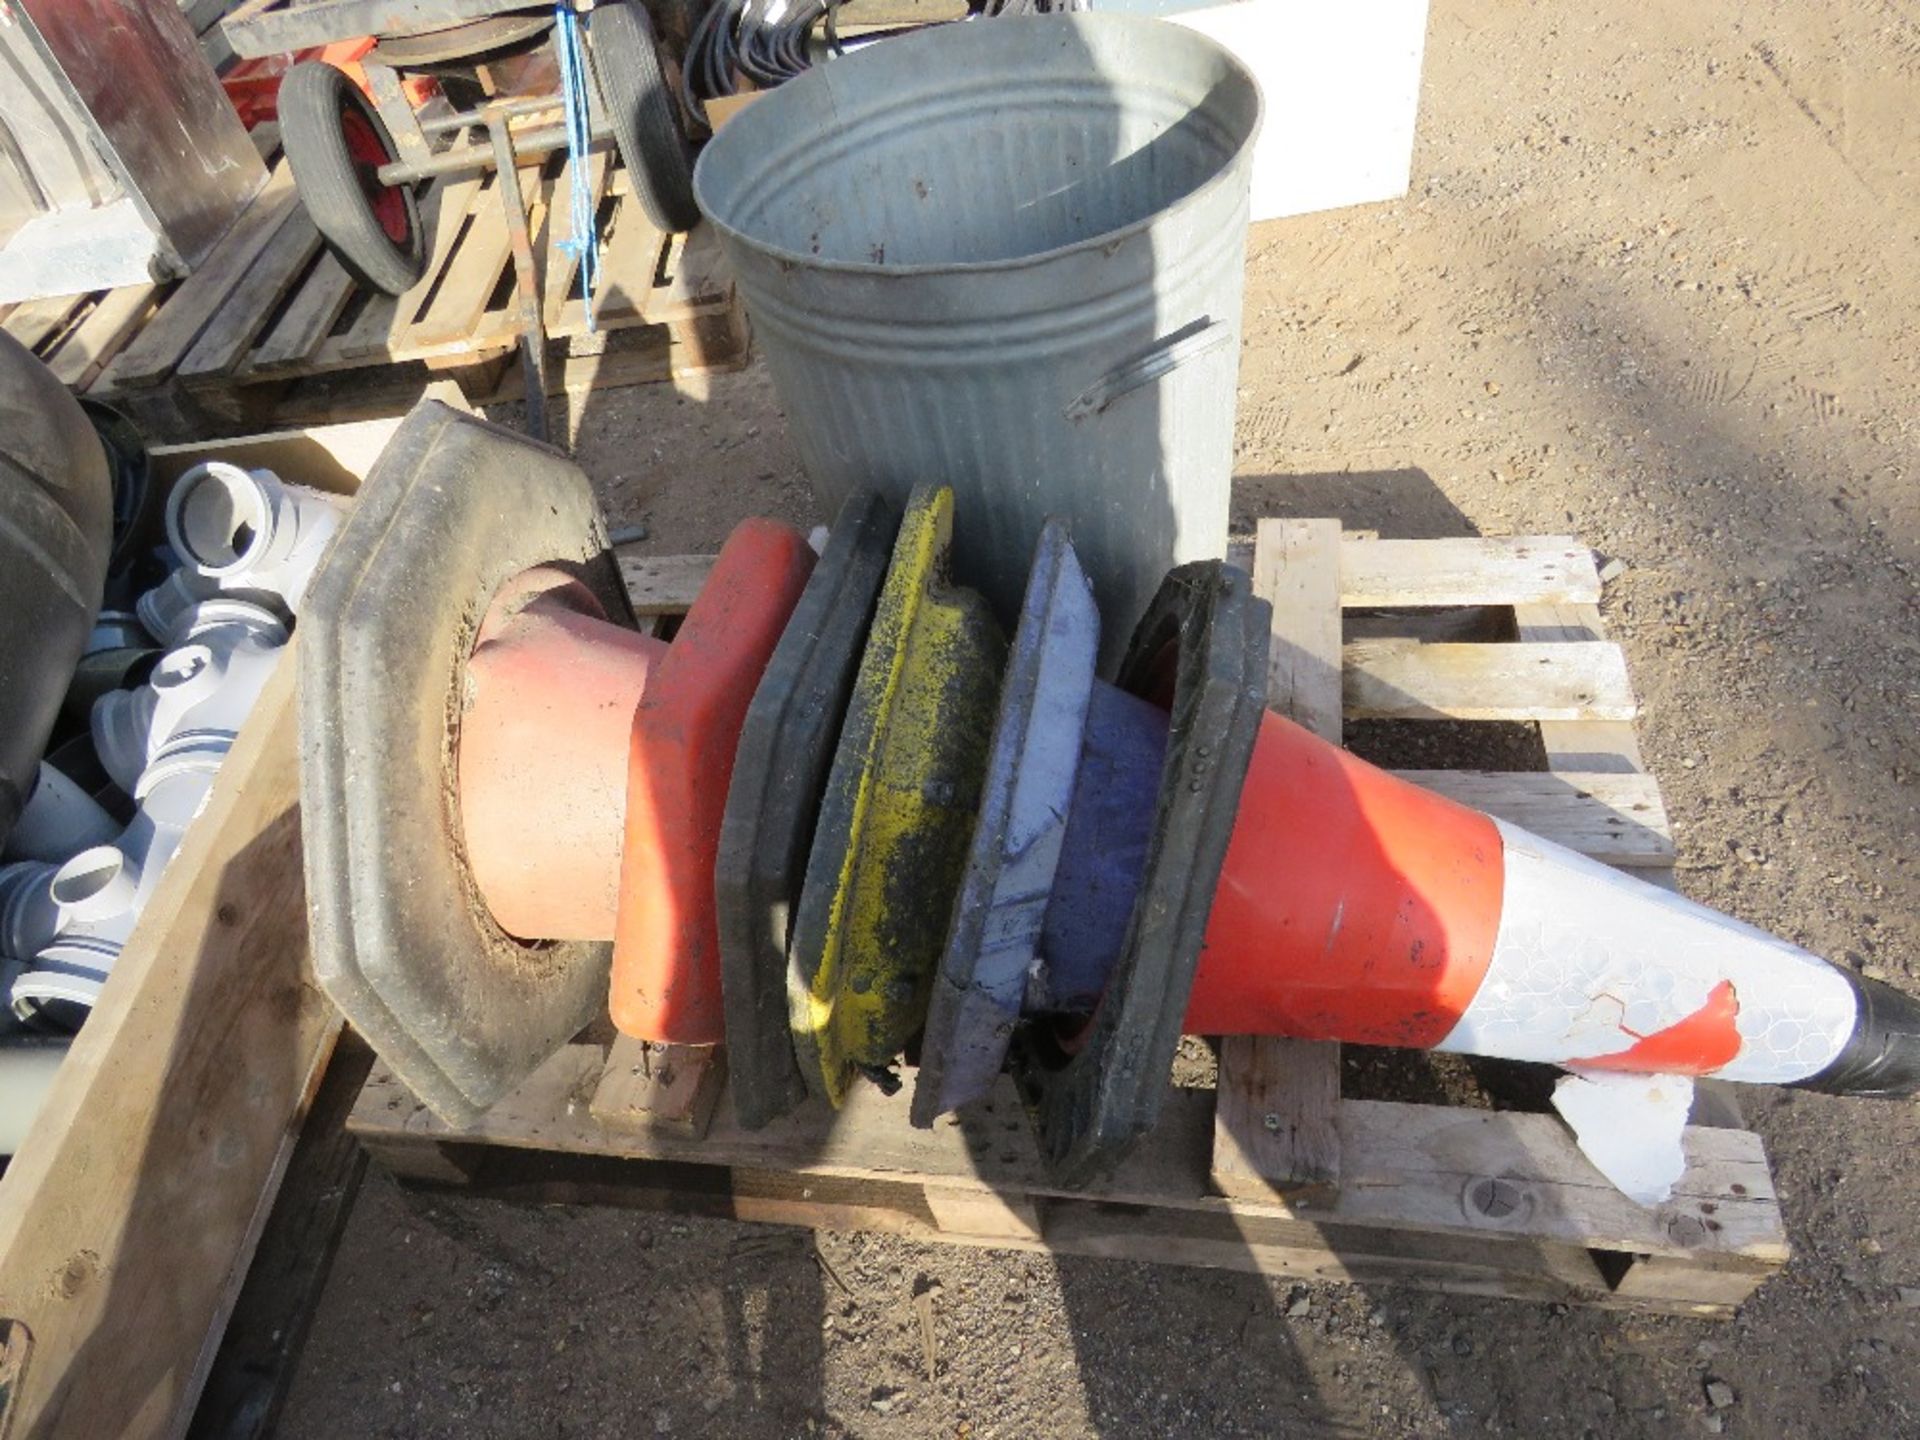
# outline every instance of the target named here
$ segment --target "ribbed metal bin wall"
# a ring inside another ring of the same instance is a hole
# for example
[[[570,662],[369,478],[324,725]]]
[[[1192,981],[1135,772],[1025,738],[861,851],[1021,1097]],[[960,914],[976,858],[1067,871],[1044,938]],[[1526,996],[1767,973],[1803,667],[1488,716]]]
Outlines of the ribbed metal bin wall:
[[[1011,619],[1044,517],[1064,514],[1102,605],[1106,657],[1115,656],[1167,567],[1222,552],[1226,540],[1251,145],[1261,118],[1257,85],[1241,65],[1208,38],[1151,19],[1084,14],[1000,19],[935,27],[825,64],[743,109],[710,142],[695,172],[696,195],[722,236],[808,475],[831,512],[854,486],[873,485],[903,501],[913,484],[946,481],[957,491],[955,571]]]

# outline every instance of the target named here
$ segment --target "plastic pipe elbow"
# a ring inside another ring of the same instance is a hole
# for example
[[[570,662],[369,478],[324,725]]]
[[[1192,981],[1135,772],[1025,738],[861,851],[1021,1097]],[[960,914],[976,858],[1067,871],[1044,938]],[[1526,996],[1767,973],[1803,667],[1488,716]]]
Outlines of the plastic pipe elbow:
[[[55,863],[24,861],[0,867],[0,956],[27,962],[56,937],[59,923],[58,907],[49,893],[52,879],[58,867]]]
[[[289,613],[296,613],[317,565],[342,516],[340,500],[321,491],[285,484],[269,470],[249,471],[225,462],[209,461],[185,473],[170,494],[164,517],[168,539],[197,577],[214,582],[219,590],[241,589],[268,592],[278,597]]]
[[[23,922],[47,929],[46,907],[53,909],[51,932],[28,952],[32,965],[12,982],[7,1000],[17,1018],[28,1019],[55,1000],[90,1009],[124,947],[212,784],[218,761],[213,759],[142,785],[148,792],[134,818],[114,843],[94,846],[36,877],[21,911]],[[0,915],[10,919],[12,907],[0,905]],[[0,872],[0,894],[6,883],[5,872]]]
[[[89,720],[95,747],[103,767],[120,786],[137,797],[144,773],[164,756],[185,750],[224,755],[269,678],[286,638],[286,628],[272,615],[244,602],[226,600],[201,605],[202,622],[188,626],[189,639],[166,654],[155,667],[147,684],[134,691],[111,691],[96,702]]]
[[[34,788],[3,849],[8,861],[36,861],[56,864],[83,849],[113,839],[120,826],[82,787],[43,760],[37,771]]]

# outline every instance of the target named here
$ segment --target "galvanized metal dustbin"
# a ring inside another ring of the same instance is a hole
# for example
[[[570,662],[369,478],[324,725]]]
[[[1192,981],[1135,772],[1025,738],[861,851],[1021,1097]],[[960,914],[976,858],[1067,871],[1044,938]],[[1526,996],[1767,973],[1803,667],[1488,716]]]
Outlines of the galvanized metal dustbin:
[[[1045,516],[1065,515],[1102,607],[1105,658],[1113,660],[1170,565],[1223,553],[1227,529],[1249,167],[1261,106],[1256,82],[1225,50],[1197,33],[1147,18],[1075,13],[943,25],[827,63],[742,110],[710,142],[695,172],[696,197],[723,237],[807,472],[830,511],[857,485],[874,486],[902,501],[913,484],[946,481],[957,491],[955,570],[1011,620]]]

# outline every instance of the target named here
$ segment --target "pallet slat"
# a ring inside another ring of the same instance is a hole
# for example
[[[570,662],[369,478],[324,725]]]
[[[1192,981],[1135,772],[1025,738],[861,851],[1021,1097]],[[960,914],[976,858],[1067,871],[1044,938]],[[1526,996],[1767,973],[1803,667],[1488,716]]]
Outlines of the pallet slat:
[[[341,368],[387,356],[394,336],[417,317],[437,281],[442,257],[449,255],[480,191],[481,176],[467,176],[449,183],[437,182],[421,199],[422,232],[429,236],[429,264],[419,280],[401,297],[374,296],[348,331],[322,344],[313,372]]]
[[[662,323],[723,309],[731,299],[732,281],[717,234],[710,225],[703,224],[687,234],[673,237],[661,265],[665,275],[665,285],[650,287],[644,297],[645,318],[651,323]]]
[[[688,609],[704,584],[717,558],[711,555],[673,556],[641,556],[625,550],[618,552],[618,561],[636,616],[681,614]]]
[[[1568,721],[1630,721],[1638,711],[1621,650],[1611,642],[1557,643],[1424,644],[1406,640],[1364,640],[1345,646],[1343,681],[1346,714],[1352,718]]]
[[[1210,1167],[1212,1182],[1224,1195],[1264,1200],[1281,1193],[1325,1199],[1338,1187],[1341,1172],[1338,1109],[1340,1094],[1340,1050],[1337,1044],[1284,1037],[1231,1036],[1221,1040]],[[1342,737],[1340,597],[1344,547],[1337,520],[1263,520],[1257,525],[1252,580],[1253,592],[1271,604],[1268,705],[1335,744]]]
[[[17,305],[11,309],[0,324],[10,336],[29,349],[37,350],[47,339],[61,329],[75,310],[85,302],[85,297],[70,295],[35,299]]]
[[[168,377],[209,324],[257,258],[298,205],[289,166],[283,159],[273,170],[265,187],[203,262],[179,287],[107,368],[95,386],[107,391],[149,385]]]
[[[399,331],[389,349],[389,359],[409,359],[444,346],[468,346],[512,256],[506,216],[493,187],[507,181],[493,174],[475,200],[471,226],[442,271],[441,285],[419,320]],[[515,175],[530,205],[537,187],[537,171],[521,170]]]
[[[340,1025],[339,1015],[305,976],[305,917],[299,847],[292,654],[276,667],[199,816],[169,866],[86,1026],[58,1073],[38,1121],[0,1184],[0,1314],[25,1325],[31,1336],[30,1362],[6,1396],[12,1434],[157,1436],[179,1433],[239,1290],[297,1130]]]
[[[1674,846],[1658,782],[1645,773],[1517,772],[1407,770],[1395,772],[1403,778],[1606,863],[1631,868],[1671,866]]]
[[[1043,1239],[1055,1198],[1229,1216],[1237,1222],[1286,1219],[1317,1227],[1416,1231],[1472,1238],[1495,1268],[1551,1245],[1663,1256],[1680,1261],[1707,1254],[1758,1281],[1785,1256],[1784,1230],[1758,1138],[1744,1131],[1688,1129],[1684,1140],[1689,1165],[1668,1205],[1646,1211],[1625,1198],[1589,1166],[1557,1117],[1356,1100],[1339,1101],[1343,1185],[1331,1205],[1308,1212],[1285,1204],[1235,1201],[1211,1193],[1203,1175],[1213,1133],[1213,1098],[1205,1092],[1170,1090],[1161,1122],[1114,1174],[1079,1192],[1050,1181],[1009,1080],[966,1119],[918,1132],[904,1120],[912,1081],[894,1098],[861,1086],[837,1115],[811,1105],[759,1132],[744,1132],[734,1122],[730,1097],[722,1095],[705,1139],[609,1126],[566,1097],[593,1093],[605,1056],[598,1045],[576,1044],[562,1051],[521,1088],[471,1126],[449,1127],[430,1115],[392,1075],[376,1067],[349,1124],[383,1163],[415,1172],[418,1148],[484,1146],[671,1161],[704,1167],[785,1171],[801,1177],[910,1182],[1037,1199]],[[1514,1215],[1500,1224],[1472,1218],[1462,1200],[1467,1184],[1485,1177],[1501,1177],[1517,1196]],[[1705,1203],[1720,1230],[1679,1229],[1675,1218],[1700,1215]],[[1675,1239],[1676,1233],[1705,1237],[1697,1247]]]
[[[222,375],[240,361],[247,348],[272,317],[283,295],[306,271],[321,248],[321,236],[303,207],[296,206],[276,231],[176,369],[182,378]]]
[[[1539,1240],[1677,1257],[1712,1253],[1774,1263],[1785,1254],[1778,1204],[1758,1138],[1746,1131],[1690,1127],[1684,1134],[1688,1165],[1668,1205],[1645,1210],[1624,1196],[1587,1163],[1558,1116],[1350,1099],[1339,1102],[1344,1183],[1334,1204],[1307,1212],[1281,1199],[1263,1203],[1230,1200],[1210,1191],[1203,1162],[1212,1141],[1213,1096],[1204,1091],[1169,1089],[1161,1122],[1113,1173],[1077,1191],[1052,1181],[1009,1078],[966,1117],[921,1132],[905,1123],[913,1077],[896,1097],[860,1086],[838,1113],[814,1101],[759,1131],[745,1131],[734,1120],[730,1093],[723,1093],[705,1137],[610,1126],[567,1097],[593,1094],[603,1073],[607,1051],[595,1043],[574,1043],[549,1060],[525,1084],[471,1125],[452,1127],[437,1119],[383,1066],[376,1066],[348,1123],[369,1145],[478,1144],[790,1171],[795,1174],[925,1182],[1001,1192],[1370,1226],[1419,1225],[1452,1233]],[[1488,1175],[1505,1177],[1526,1192],[1525,1217],[1503,1226],[1469,1216],[1461,1198],[1465,1181]],[[1678,1213],[1695,1213],[1704,1199],[1722,1226],[1697,1246],[1675,1240],[1669,1224]]]
[[[642,319],[666,238],[631,199],[622,201],[603,245],[600,285],[594,296],[595,323],[599,326]],[[561,291],[561,303],[551,331],[556,335],[580,334],[586,331],[586,309],[583,301],[567,299]]]
[[[253,351],[247,363],[250,370],[257,373],[300,364],[317,351],[344,312],[356,288],[356,282],[330,250],[324,251],[294,301]]]
[[[1348,537],[1340,547],[1341,603],[1346,607],[1415,607],[1534,603],[1598,603],[1602,587],[1591,550],[1567,536],[1389,540]]]
[[[574,161],[569,156],[555,184],[555,199],[550,208],[547,251],[544,275],[546,290],[543,306],[543,321],[550,334],[555,331],[580,268],[580,257],[566,247],[572,236],[570,199],[562,199],[569,196],[575,175]],[[596,210],[605,194],[610,166],[610,156],[606,151],[596,150],[588,155],[588,187]],[[601,271],[603,277],[607,267],[602,256]]]
[[[57,378],[71,389],[85,390],[144,322],[162,288],[156,285],[138,285],[117,288],[100,294],[93,306],[46,361]]]

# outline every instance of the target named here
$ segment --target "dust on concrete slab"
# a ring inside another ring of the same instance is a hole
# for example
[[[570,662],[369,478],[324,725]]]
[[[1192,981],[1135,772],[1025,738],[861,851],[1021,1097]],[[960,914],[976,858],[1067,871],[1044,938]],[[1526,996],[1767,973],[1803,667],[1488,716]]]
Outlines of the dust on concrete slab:
[[[1920,17],[1890,0],[1571,6],[1435,0],[1413,190],[1403,202],[1258,226],[1250,243],[1234,516],[1332,514],[1384,534],[1573,533],[1624,564],[1604,603],[1642,701],[1642,743],[1674,816],[1687,892],[1871,974],[1913,989],[1916,823],[1920,417]],[[805,1233],[607,1210],[524,1208],[403,1193],[376,1173],[356,1208],[285,1415],[287,1437],[1271,1435],[1894,1436],[1920,1433],[1920,1216],[1915,1107],[1755,1089],[1745,1105],[1772,1152],[1796,1258],[1727,1324],[1099,1261],[924,1246],[881,1237]],[[797,466],[763,370],[715,380],[701,401],[639,388],[590,397],[578,420],[578,450],[616,518],[645,518],[657,552],[713,549],[741,515],[824,520]],[[933,1279],[937,1362],[928,1381],[915,1294]]]

